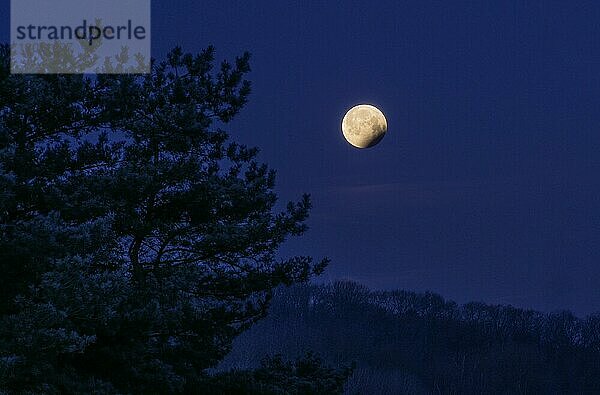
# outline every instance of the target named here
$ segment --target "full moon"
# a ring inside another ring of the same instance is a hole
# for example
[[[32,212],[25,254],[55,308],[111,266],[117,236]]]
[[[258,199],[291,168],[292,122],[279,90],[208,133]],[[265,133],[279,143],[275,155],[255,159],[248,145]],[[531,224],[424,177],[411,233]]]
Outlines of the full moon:
[[[342,131],[345,138],[352,146],[359,148],[366,148],[373,147],[381,141],[387,130],[387,122],[383,113],[373,105],[361,104],[350,109],[345,115],[342,121]]]

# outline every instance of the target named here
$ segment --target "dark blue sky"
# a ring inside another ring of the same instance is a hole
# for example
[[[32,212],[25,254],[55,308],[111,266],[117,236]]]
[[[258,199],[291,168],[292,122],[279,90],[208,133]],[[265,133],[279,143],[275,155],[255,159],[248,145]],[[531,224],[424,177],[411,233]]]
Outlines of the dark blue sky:
[[[313,194],[314,208],[307,236],[289,243],[284,252],[303,252],[334,259],[323,279],[352,278],[372,287],[430,290],[460,302],[474,300],[547,310],[570,309],[580,315],[600,310],[600,2],[580,1],[573,5],[563,1],[405,1],[345,2],[229,1],[169,2],[153,1],[153,56],[160,58],[175,44],[193,52],[213,43],[220,58],[230,58],[248,49],[252,54],[254,92],[244,112],[227,128],[235,139],[262,148],[261,158],[278,170],[278,190],[285,201],[305,191]],[[340,120],[349,107],[364,102],[377,105],[388,117],[389,133],[377,147],[360,151],[347,144],[340,133]],[[0,7],[0,39],[8,40],[8,6],[5,0]]]

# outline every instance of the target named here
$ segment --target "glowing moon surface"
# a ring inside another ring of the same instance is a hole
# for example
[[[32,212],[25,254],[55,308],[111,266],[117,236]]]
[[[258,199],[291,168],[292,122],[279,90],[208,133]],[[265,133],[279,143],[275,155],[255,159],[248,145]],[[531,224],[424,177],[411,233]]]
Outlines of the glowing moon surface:
[[[383,113],[373,105],[361,104],[350,109],[345,115],[342,121],[342,131],[345,138],[352,146],[359,148],[366,148],[373,147],[381,141],[387,131],[387,122]]]

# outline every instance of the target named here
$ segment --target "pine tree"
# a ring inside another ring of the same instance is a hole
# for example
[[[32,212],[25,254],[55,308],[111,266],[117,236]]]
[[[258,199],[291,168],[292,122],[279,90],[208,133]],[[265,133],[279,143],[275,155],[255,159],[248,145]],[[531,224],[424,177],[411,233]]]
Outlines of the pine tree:
[[[250,93],[248,53],[214,70],[214,48],[209,48],[196,55],[186,54],[176,47],[163,62],[154,62],[150,75],[9,75],[9,47],[0,47],[0,365],[0,390],[54,393],[75,392],[188,393],[203,382],[203,375],[228,352],[233,338],[265,314],[274,287],[301,282],[321,273],[327,261],[314,262],[310,257],[278,258],[277,250],[287,237],[302,235],[310,206],[308,195],[277,213],[274,172],[257,161],[257,150],[231,142],[223,127],[242,109]]]

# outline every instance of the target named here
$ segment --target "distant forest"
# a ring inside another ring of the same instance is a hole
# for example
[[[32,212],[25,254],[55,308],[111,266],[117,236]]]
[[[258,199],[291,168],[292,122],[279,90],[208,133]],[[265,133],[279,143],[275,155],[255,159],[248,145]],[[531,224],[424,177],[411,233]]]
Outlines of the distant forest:
[[[236,339],[232,351],[220,365],[219,370],[256,368],[264,356],[281,354],[285,358],[295,358],[309,351],[316,351],[327,363],[341,367],[356,364],[352,375],[346,384],[345,392],[349,394],[400,394],[439,393],[448,394],[491,393],[516,394],[600,393],[600,315],[579,319],[569,312],[545,313],[511,307],[472,303],[460,306],[435,294],[400,291],[373,291],[354,282],[336,282],[328,285],[298,285],[288,288],[280,288],[275,294],[268,316]]]

